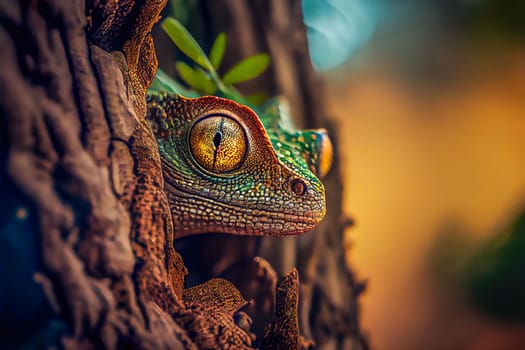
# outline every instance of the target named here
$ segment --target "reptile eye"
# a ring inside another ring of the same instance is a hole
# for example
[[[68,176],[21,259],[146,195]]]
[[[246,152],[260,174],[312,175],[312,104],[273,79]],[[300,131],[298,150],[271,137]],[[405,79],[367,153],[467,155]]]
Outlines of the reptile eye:
[[[228,117],[219,115],[204,117],[195,123],[190,132],[189,141],[191,152],[197,163],[207,170],[216,173],[226,173],[234,170],[239,167],[244,159],[247,149],[247,141],[245,132],[241,125],[236,121]]]
[[[333,158],[333,146],[329,137],[326,132],[324,132],[319,143],[318,158],[316,169],[317,169],[316,174],[319,178],[324,178],[330,170],[332,164]]]
[[[306,184],[301,180],[297,179],[292,181],[291,186],[292,191],[297,195],[300,196],[304,195],[306,192]]]

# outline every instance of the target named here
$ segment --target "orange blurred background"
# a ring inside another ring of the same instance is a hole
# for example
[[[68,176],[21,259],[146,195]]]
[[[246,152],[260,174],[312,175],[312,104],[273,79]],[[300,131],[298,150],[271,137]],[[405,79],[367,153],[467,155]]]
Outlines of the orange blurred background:
[[[401,21],[385,24],[380,23],[372,39],[342,68],[326,73],[329,112],[339,127],[338,146],[341,151],[345,185],[345,210],[356,218],[357,224],[346,233],[350,244],[349,261],[360,277],[368,281],[368,288],[362,299],[362,326],[368,332],[373,349],[525,349],[525,324],[494,319],[472,306],[465,294],[452,279],[435,272],[435,256],[443,254],[448,271],[453,273],[476,247],[496,234],[525,204],[525,48],[521,31],[506,27],[505,18],[490,21],[497,13],[467,13],[451,20],[447,11],[438,6],[427,8],[429,13],[412,13]],[[467,242],[465,250],[448,253],[442,242],[451,230],[457,233],[455,240]]]

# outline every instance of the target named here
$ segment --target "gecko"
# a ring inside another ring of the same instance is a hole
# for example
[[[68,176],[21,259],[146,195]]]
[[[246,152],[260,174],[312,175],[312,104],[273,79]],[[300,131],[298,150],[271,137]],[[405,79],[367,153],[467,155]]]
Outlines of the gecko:
[[[257,113],[250,107],[222,97],[210,96],[187,98],[176,94],[152,92],[147,95],[147,117],[157,140],[167,195],[176,232],[176,238],[202,233],[226,233],[242,235],[296,235],[311,231],[324,217],[326,210],[324,187],[320,180],[329,170],[332,159],[332,144],[325,129],[307,130],[295,130],[283,110],[286,106],[282,99],[274,98],[261,107]]]

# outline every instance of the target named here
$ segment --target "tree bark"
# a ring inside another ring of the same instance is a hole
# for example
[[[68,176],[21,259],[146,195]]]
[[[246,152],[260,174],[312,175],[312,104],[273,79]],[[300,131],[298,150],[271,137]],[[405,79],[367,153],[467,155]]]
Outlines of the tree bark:
[[[173,230],[161,184],[160,168],[153,138],[132,138],[132,132],[145,118],[145,93],[157,67],[150,31],[164,5],[164,1],[104,3],[96,2],[45,0],[41,1],[1,2],[0,44],[4,57],[0,74],[2,130],[2,191],[16,198],[12,205],[21,214],[3,218],[11,224],[3,227],[3,238],[17,244],[22,240],[17,257],[27,253],[24,244],[39,249],[39,259],[29,271],[34,273],[35,284],[27,283],[35,295],[46,295],[47,303],[40,297],[40,308],[18,317],[18,324],[25,332],[16,331],[5,338],[4,343],[16,347],[26,343],[35,347],[57,345],[66,348],[116,348],[131,345],[142,348],[181,348],[181,337],[177,336],[178,327],[168,313],[181,301],[182,285],[182,264],[166,264],[168,257],[176,257],[172,244]],[[33,315],[41,320],[40,324],[26,327]],[[26,220],[31,220],[29,232],[23,230]],[[21,271],[17,266],[10,272],[16,277]],[[9,301],[21,304],[26,301],[15,298]],[[147,166],[153,170],[143,173],[140,168]],[[140,152],[149,152],[151,159],[143,157]]]

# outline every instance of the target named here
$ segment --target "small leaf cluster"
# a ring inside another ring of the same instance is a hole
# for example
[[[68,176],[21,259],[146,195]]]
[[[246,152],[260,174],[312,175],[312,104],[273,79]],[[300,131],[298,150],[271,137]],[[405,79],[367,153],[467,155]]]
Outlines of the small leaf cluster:
[[[217,71],[221,64],[226,48],[226,37],[224,33],[220,33],[215,40],[207,56],[193,37],[180,22],[173,18],[168,18],[162,22],[162,27],[181,52],[188,56],[195,63],[193,67],[182,61],[176,61],[175,66],[180,77],[193,91],[185,90],[181,85],[176,83],[159,70],[157,74],[156,86],[169,85],[163,89],[191,97],[195,95],[219,95],[243,102],[258,105],[266,100],[267,96],[263,94],[256,94],[243,98],[233,85],[253,79],[263,73],[270,63],[270,55],[263,53],[254,55],[239,62],[220,77]]]

